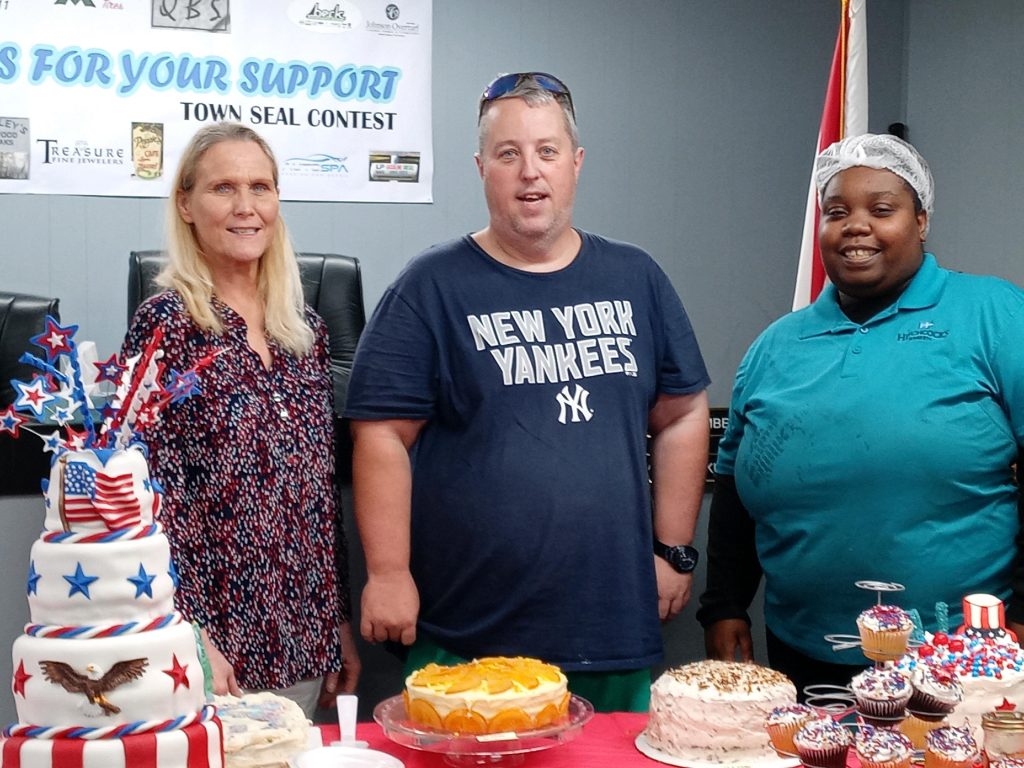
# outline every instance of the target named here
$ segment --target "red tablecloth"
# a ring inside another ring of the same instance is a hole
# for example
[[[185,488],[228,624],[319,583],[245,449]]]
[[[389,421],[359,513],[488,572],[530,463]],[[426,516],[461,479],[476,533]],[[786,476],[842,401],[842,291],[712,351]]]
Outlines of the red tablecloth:
[[[648,768],[661,764],[641,754],[635,747],[635,738],[645,726],[648,718],[647,713],[621,713],[603,714],[597,713],[573,740],[542,751],[526,754],[523,768],[628,768],[633,765]],[[439,768],[446,765],[442,755],[419,751],[396,744],[388,739],[376,723],[360,723],[357,727],[357,737],[368,742],[370,748],[393,755],[402,761],[407,768]],[[339,729],[337,725],[320,726],[325,746],[339,738]]]

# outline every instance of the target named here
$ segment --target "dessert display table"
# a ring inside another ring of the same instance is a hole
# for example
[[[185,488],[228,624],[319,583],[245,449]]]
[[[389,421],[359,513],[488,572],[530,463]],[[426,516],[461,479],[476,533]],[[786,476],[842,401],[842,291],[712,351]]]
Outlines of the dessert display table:
[[[647,713],[596,714],[574,740],[550,749],[525,755],[519,764],[525,768],[609,768],[654,767],[660,764],[640,754],[633,742],[646,725],[648,717]],[[370,722],[357,724],[357,739],[368,742],[368,748],[395,756],[404,763],[405,768],[442,768],[446,765],[444,756],[403,747],[387,738],[378,723]],[[321,725],[322,742],[326,745],[340,738],[338,725]],[[503,765],[502,761],[492,764],[497,768]]]

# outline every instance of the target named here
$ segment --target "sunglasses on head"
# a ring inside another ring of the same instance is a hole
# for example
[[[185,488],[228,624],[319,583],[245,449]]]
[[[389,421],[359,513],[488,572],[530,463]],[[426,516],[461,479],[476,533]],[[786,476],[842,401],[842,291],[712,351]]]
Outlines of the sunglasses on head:
[[[478,122],[482,116],[485,105],[510,93],[526,78],[532,78],[540,87],[556,96],[564,96],[567,102],[570,113],[575,121],[575,113],[570,91],[562,81],[552,75],[541,72],[524,72],[503,75],[492,81],[481,94]]]

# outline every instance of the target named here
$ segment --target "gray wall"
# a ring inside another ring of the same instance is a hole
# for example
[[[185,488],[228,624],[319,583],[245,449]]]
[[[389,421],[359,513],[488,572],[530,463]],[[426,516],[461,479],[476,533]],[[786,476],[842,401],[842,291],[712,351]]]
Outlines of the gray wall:
[[[644,245],[666,269],[688,308],[713,377],[711,404],[726,406],[735,367],[752,338],[790,305],[809,171],[840,4],[826,0],[635,0],[629,3],[609,0],[434,0],[434,71],[435,203],[427,205],[285,203],[284,210],[299,250],[343,251],[361,258],[369,307],[410,257],[425,246],[480,227],[487,218],[473,161],[476,97],[497,72],[536,69],[555,72],[573,88],[586,156],[575,213],[578,226]],[[1021,217],[1024,156],[1015,140],[1022,134],[1021,68],[1024,6],[1012,0],[868,0],[872,131],[903,121],[935,172],[938,192],[930,244],[945,263],[971,271],[996,273],[1024,284],[1010,223]],[[0,195],[0,285],[6,289],[61,297],[63,318],[77,323],[105,354],[116,349],[125,328],[126,256],[129,250],[154,247],[161,242],[161,203],[153,200]],[[23,596],[29,544],[39,527],[39,501],[0,498],[0,574],[0,650],[14,639],[28,615]],[[398,665],[378,648],[364,648],[364,706],[399,690]],[[665,629],[669,665],[701,656],[702,640],[691,608]],[[362,579],[356,535],[349,519],[356,569],[356,591]],[[0,722],[15,718],[11,703],[0,696]],[[0,651],[0,681],[10,674],[9,660]]]

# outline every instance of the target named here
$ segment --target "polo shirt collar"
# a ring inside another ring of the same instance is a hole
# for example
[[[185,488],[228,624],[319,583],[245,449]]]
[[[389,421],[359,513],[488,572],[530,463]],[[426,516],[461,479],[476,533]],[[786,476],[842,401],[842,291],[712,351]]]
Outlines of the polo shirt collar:
[[[947,271],[939,266],[933,254],[925,252],[923,258],[922,264],[903,293],[894,304],[881,312],[869,321],[869,323],[887,317],[900,311],[921,309],[932,306],[938,302],[947,278]],[[838,301],[838,293],[834,285],[829,283],[822,290],[815,302],[804,311],[799,335],[800,339],[859,328],[860,324],[854,323],[841,310]]]

